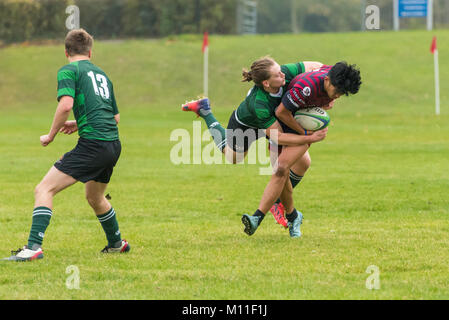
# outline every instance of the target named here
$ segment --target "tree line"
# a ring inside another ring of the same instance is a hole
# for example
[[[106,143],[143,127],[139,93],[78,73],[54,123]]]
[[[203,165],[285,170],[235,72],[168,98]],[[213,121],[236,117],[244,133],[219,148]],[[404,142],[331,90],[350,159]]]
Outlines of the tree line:
[[[238,32],[237,19],[240,2],[246,0],[0,0],[0,39],[4,42],[18,42],[39,39],[62,39],[67,32],[66,21],[69,15],[65,9],[70,5],[77,5],[80,11],[80,25],[98,38],[109,39],[135,37],[155,38],[188,33],[201,33],[206,30],[212,34],[234,34]],[[363,20],[363,6],[374,4],[380,7],[381,30],[388,30],[392,28],[392,0],[252,0],[257,2],[257,33],[322,32],[360,31]],[[449,1],[441,0],[434,0],[435,6],[434,14],[436,27],[449,26]],[[420,19],[409,19],[400,22],[402,27],[419,28],[425,24]]]

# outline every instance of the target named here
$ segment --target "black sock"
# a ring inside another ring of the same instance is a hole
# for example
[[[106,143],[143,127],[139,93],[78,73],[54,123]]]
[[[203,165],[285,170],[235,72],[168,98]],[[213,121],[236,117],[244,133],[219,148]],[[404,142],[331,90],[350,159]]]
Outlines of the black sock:
[[[286,214],[286,217],[289,222],[293,222],[298,216],[296,209],[292,209],[294,210],[289,214]]]
[[[261,223],[265,216],[265,214],[258,209],[253,215],[254,216],[260,217],[259,218],[258,224],[260,225],[260,223]]]
[[[296,174],[291,170],[290,171],[289,175],[293,190],[299,183],[300,183],[303,177]]]

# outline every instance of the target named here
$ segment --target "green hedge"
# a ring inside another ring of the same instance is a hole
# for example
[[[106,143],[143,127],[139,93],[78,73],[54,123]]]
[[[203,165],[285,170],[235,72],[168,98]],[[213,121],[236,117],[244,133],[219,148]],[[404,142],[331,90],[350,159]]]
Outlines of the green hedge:
[[[41,0],[37,1],[33,0],[0,0],[0,39],[7,42],[12,42],[28,40],[38,38],[55,38],[64,36],[67,30],[65,28],[65,20],[68,16],[64,13],[67,5],[67,1],[61,0],[57,1],[53,0]]]
[[[0,42],[17,42],[35,39],[63,39],[67,31],[65,23],[68,16],[65,12],[67,5],[76,4],[80,10],[80,25],[97,38],[109,39],[135,37],[156,38],[175,34],[192,33],[201,33],[206,30],[213,34],[229,34],[236,33],[237,0],[0,0]],[[256,0],[258,4],[257,32],[262,33],[287,33],[292,31],[292,8],[296,8],[296,25],[299,32],[315,32],[356,31],[361,29],[361,4],[380,6],[381,30],[388,30],[392,28],[392,0],[330,0]],[[434,0],[435,28],[449,27],[449,0]],[[402,19],[401,24],[402,28],[425,28],[425,20],[415,19]]]
[[[58,39],[63,38],[67,31],[65,23],[68,16],[65,12],[67,5],[76,4],[80,10],[80,25],[98,38],[143,37],[161,37],[173,34],[190,33],[198,33],[207,30],[211,33],[227,34],[235,32],[235,26],[236,0],[171,0],[167,1],[155,0],[0,0],[0,39],[6,42],[14,42],[35,39]]]

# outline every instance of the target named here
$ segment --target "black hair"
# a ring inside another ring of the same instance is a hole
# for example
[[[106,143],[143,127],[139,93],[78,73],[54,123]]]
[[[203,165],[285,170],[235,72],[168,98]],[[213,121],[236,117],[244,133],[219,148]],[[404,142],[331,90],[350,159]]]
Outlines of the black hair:
[[[338,93],[347,95],[351,94],[356,94],[359,90],[362,83],[361,80],[360,71],[356,65],[349,65],[344,61],[335,64],[331,69],[328,74],[331,84],[336,88]]]

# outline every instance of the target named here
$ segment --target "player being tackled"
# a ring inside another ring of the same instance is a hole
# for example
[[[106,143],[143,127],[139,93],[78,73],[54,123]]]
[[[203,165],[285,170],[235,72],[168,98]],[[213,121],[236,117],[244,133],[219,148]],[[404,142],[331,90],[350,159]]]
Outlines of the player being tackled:
[[[250,70],[243,69],[242,74],[242,82],[254,82],[254,86],[238,107],[230,116],[226,130],[215,118],[210,107],[209,99],[205,98],[189,102],[181,106],[183,111],[193,111],[204,120],[219,150],[224,153],[227,160],[232,163],[237,163],[243,161],[252,143],[261,137],[268,137],[273,141],[277,141],[277,146],[274,142],[272,149],[270,141],[270,158],[275,160],[284,146],[307,146],[311,143],[319,142],[325,138],[325,132],[318,132],[305,136],[284,132],[281,125],[275,116],[275,110],[282,100],[283,95],[287,90],[290,82],[298,75],[305,72],[309,72],[322,66],[320,62],[307,61],[280,65],[270,57],[264,57],[253,62]],[[291,184],[293,188],[298,184],[309,167],[310,159],[309,153],[305,150],[304,154],[290,170]],[[282,204],[272,204],[270,211],[277,222],[285,228],[289,227],[288,222],[284,214],[284,208]],[[245,225],[246,233],[251,233],[261,221],[254,221],[243,216],[242,221]],[[297,223],[294,228],[299,228]]]

